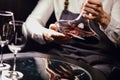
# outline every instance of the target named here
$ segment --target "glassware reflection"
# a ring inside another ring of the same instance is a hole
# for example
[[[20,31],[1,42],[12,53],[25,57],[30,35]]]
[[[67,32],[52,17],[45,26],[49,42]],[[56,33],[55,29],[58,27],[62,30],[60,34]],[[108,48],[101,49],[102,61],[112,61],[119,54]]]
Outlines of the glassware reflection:
[[[24,75],[22,79],[19,80],[52,80],[51,77],[50,75],[54,76],[53,78],[52,76],[53,80],[71,80],[69,79],[76,80],[107,80],[103,73],[100,73],[102,72],[98,70],[93,68],[90,66],[81,61],[79,62],[75,60],[64,58],[62,58],[58,56],[54,56],[50,57],[50,55],[42,54],[38,52],[27,52],[23,53],[19,53],[17,57],[17,61],[16,70],[22,72]],[[11,54],[6,54],[4,55],[8,57],[4,57],[4,61],[7,63],[9,63],[12,67],[13,65],[13,55]],[[5,75],[3,72],[2,77],[3,78],[4,78],[4,74]],[[65,75],[61,76],[63,75],[60,73],[64,73]],[[5,79],[3,79],[3,80],[7,80]],[[61,74],[58,74],[59,73]]]
[[[88,71],[83,68],[76,65],[64,62],[58,60],[50,59],[52,60],[47,60],[47,66],[46,71],[48,72],[49,76],[50,79],[48,80],[92,80],[92,76],[91,75]]]
[[[21,58],[17,59],[18,64],[16,68],[17,70],[21,71],[24,75],[22,79],[19,80],[92,80],[92,76],[91,75],[88,71],[81,67],[70,63],[54,59],[42,58],[38,58],[36,62],[36,59],[37,58]],[[3,72],[2,75],[2,79],[5,80],[12,80],[5,77],[6,72]],[[12,65],[11,63],[13,62],[13,59],[10,60],[6,62],[10,63]]]

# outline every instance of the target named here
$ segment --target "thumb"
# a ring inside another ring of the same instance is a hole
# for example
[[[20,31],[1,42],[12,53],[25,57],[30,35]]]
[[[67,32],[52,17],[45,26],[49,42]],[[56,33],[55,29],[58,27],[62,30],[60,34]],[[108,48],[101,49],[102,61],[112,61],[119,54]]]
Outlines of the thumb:
[[[50,24],[49,29],[56,31],[58,31],[57,26],[54,24]]]

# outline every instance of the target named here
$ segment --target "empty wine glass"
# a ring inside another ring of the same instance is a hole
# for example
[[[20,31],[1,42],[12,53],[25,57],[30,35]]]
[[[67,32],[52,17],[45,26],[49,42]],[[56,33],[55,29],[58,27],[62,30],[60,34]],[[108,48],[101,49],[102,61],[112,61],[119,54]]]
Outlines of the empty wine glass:
[[[15,29],[14,36],[10,42],[9,41],[8,48],[9,48],[12,53],[13,51],[14,57],[14,62],[13,69],[10,71],[8,71],[4,72],[4,79],[9,80],[18,80],[22,78],[23,76],[23,74],[21,72],[17,71],[16,70],[16,59],[17,53],[23,49],[26,43],[27,39],[27,37],[25,35],[25,26],[22,24],[25,22],[16,20],[15,23],[15,26],[13,26],[14,28]],[[14,22],[10,22],[9,26],[12,26],[13,23],[14,25]]]
[[[7,11],[0,11],[0,45],[1,51],[0,49],[1,54],[0,67],[0,71],[2,71],[10,68],[10,65],[5,63],[3,63],[3,47],[8,44],[11,37],[11,35],[13,31],[13,29],[12,28],[8,26],[9,21],[14,21],[14,17],[13,12]]]

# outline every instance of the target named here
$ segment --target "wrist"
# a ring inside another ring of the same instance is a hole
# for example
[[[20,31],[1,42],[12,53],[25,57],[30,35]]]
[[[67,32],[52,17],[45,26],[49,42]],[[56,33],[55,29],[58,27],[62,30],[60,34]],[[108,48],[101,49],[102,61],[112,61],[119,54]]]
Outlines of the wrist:
[[[110,16],[106,13],[104,12],[101,16],[99,20],[99,22],[103,30],[104,29],[105,30],[109,24],[110,22]]]

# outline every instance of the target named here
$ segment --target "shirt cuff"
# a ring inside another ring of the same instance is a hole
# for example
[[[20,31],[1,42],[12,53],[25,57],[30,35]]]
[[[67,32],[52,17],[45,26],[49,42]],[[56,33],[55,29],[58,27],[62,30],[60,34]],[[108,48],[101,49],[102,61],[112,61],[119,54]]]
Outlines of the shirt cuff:
[[[31,39],[33,39],[39,43],[42,44],[46,44],[46,41],[45,41],[42,33],[40,34],[33,33],[31,37],[33,38]]]
[[[119,29],[119,24],[115,19],[111,17],[111,20],[108,26],[104,31],[104,32],[113,43],[118,44],[119,44],[120,36],[119,38],[119,34],[120,30],[119,32],[120,27]]]
[[[110,22],[108,26],[104,31],[107,35],[111,30],[114,30],[114,27],[115,29],[118,23],[116,23],[116,22],[111,16],[111,18]]]

